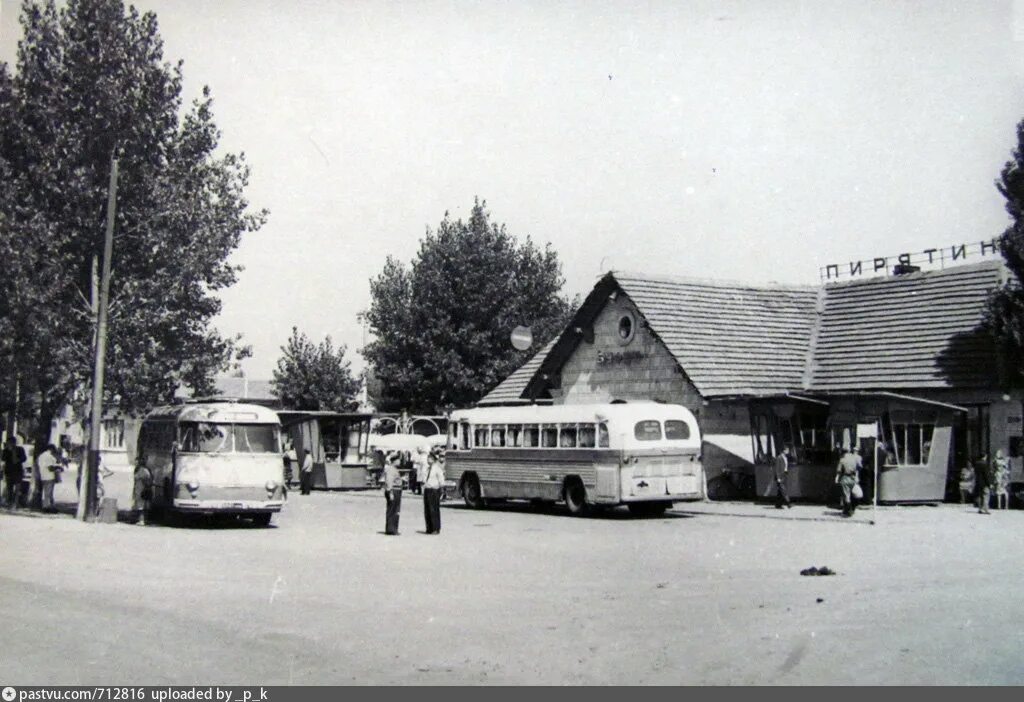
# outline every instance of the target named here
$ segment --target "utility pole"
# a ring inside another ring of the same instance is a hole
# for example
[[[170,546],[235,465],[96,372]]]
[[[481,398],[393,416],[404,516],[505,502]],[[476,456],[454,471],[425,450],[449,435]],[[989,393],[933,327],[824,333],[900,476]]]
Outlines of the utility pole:
[[[94,354],[94,365],[90,419],[90,431],[88,459],[82,482],[84,489],[81,493],[78,506],[77,517],[82,520],[92,520],[97,512],[97,490],[100,462],[100,439],[102,427],[103,394],[109,294],[114,225],[115,221],[118,172],[118,161],[112,154],[107,209],[107,216],[96,326]]]

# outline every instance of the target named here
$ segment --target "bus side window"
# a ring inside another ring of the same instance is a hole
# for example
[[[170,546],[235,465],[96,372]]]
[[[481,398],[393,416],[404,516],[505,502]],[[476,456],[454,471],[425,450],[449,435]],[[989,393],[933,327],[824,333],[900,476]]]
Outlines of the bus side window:
[[[469,450],[470,446],[470,425],[467,423],[461,423],[460,426],[461,431],[459,447],[463,450]]]
[[[594,448],[596,445],[596,434],[594,424],[580,424],[579,429],[578,445],[582,448]]]
[[[492,430],[491,443],[492,447],[505,447],[505,428],[502,426],[494,426]]]
[[[548,448],[557,447],[558,431],[557,425],[542,425],[541,434],[541,447]]]
[[[575,424],[570,425],[561,425],[560,431],[559,446],[565,448],[575,448],[577,440],[577,428]]]
[[[510,424],[507,428],[507,446],[512,447],[522,447],[522,425],[514,424]]]
[[[476,427],[475,434],[475,447],[489,447],[489,437],[490,429],[489,425],[480,425]]]
[[[523,429],[523,446],[532,448],[539,446],[539,431],[537,425],[526,425]]]
[[[609,433],[608,427],[606,423],[602,422],[598,424],[598,446],[602,448],[607,448],[610,446]]]

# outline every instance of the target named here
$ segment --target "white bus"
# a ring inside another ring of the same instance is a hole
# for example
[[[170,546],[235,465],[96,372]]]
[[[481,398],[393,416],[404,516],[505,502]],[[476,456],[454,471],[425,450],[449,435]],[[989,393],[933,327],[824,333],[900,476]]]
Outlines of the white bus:
[[[137,444],[137,465],[148,469],[152,479],[151,508],[159,514],[222,514],[248,517],[260,525],[269,525],[273,514],[281,511],[284,501],[283,457],[281,447],[279,418],[274,411],[261,406],[228,402],[211,402],[160,407],[152,411],[142,423]]]
[[[583,515],[593,506],[627,505],[635,515],[661,515],[673,502],[705,499],[705,482],[700,458],[701,438],[696,419],[686,407],[648,402],[630,403],[479,408],[454,412],[450,418],[446,472],[471,508],[483,508],[488,500],[525,499],[540,501],[564,501],[572,514]]]

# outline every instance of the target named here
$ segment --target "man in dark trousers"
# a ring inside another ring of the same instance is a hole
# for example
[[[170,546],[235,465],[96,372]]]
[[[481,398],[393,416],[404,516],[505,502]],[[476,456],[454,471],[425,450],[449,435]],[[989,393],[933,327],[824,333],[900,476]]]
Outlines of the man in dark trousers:
[[[300,485],[301,495],[309,495],[311,490],[312,484],[313,460],[309,449],[305,449],[303,461],[300,470]]]
[[[785,446],[780,454],[776,456],[773,462],[774,479],[777,493],[775,503],[775,509],[790,508],[792,506],[789,499],[787,485],[790,460],[790,450],[788,446]]]
[[[427,534],[439,534],[441,529],[440,504],[440,499],[445,480],[443,467],[444,463],[444,449],[439,446],[435,446],[430,453],[427,464],[426,472],[423,478],[423,489],[425,528]]]
[[[8,438],[2,454],[3,472],[7,506],[12,509],[16,509],[21,501],[22,482],[25,476],[24,471],[24,465],[27,461],[27,456],[23,447],[18,445],[16,439],[12,434]]]
[[[402,478],[398,468],[401,459],[399,453],[395,452],[388,455],[385,464],[383,474],[383,486],[386,502],[386,522],[385,535],[399,535],[399,522],[402,491]]]

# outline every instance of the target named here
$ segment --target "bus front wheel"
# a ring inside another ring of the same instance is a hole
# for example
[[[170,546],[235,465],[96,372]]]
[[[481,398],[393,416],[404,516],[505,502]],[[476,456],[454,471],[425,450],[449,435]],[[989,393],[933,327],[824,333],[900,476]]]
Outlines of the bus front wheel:
[[[583,516],[587,513],[586,490],[581,480],[576,477],[567,481],[564,491],[566,504],[571,514],[575,516]]]
[[[466,476],[463,486],[463,494],[465,502],[468,506],[474,509],[480,509],[484,508],[485,504],[482,494],[478,478],[474,475]]]

